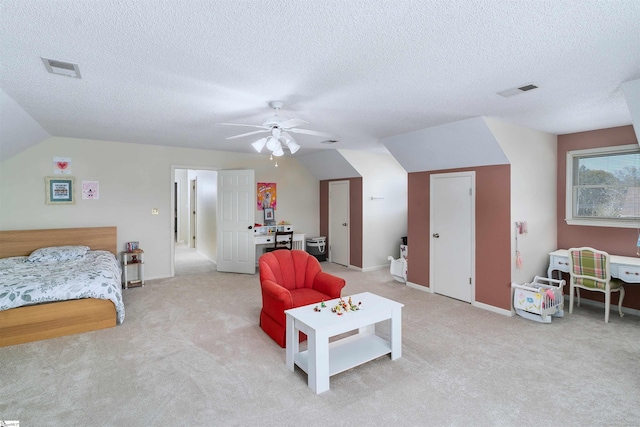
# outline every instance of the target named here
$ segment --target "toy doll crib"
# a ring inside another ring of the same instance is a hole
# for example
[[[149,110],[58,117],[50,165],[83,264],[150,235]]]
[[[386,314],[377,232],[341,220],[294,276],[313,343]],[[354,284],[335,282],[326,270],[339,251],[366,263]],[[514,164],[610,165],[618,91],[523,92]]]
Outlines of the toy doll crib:
[[[564,303],[563,289],[565,281],[536,276],[531,284],[526,284],[520,285],[512,282],[513,304],[516,313],[521,316],[528,319],[543,323],[550,323],[553,317],[563,317],[564,313],[563,309]]]
[[[388,256],[388,260],[390,260],[390,272],[393,278],[397,281],[402,283],[406,283],[407,278],[408,264],[407,266],[408,258],[408,249],[406,244],[400,246],[400,258],[395,260],[392,256]]]

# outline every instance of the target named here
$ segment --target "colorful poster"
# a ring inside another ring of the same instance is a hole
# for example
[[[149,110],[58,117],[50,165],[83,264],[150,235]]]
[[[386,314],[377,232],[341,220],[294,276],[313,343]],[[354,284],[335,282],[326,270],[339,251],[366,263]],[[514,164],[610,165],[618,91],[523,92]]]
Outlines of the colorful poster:
[[[95,200],[99,199],[99,181],[82,181],[82,199],[90,199]]]
[[[271,208],[276,209],[276,183],[257,183],[257,209],[262,210],[265,208]]]
[[[70,168],[71,162],[71,158],[59,157],[54,157],[53,160],[54,174],[71,174],[71,170]]]

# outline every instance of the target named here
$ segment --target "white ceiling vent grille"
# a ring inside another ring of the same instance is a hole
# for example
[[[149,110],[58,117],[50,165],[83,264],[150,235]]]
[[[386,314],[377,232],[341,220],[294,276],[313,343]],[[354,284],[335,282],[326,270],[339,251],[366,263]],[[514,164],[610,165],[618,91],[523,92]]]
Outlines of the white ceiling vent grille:
[[[539,87],[533,84],[528,84],[517,88],[510,89],[500,92],[498,92],[498,95],[505,97],[512,97],[537,88]]]
[[[70,63],[46,58],[41,58],[43,61],[48,72],[53,74],[57,74],[77,78],[81,78],[80,72],[77,64]]]

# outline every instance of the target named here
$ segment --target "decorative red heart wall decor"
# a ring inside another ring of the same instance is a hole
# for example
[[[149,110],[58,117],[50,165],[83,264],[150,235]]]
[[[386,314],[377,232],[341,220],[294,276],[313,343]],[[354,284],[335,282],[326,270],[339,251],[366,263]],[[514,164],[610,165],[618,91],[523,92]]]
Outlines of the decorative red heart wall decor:
[[[68,162],[57,162],[56,164],[59,169],[64,170],[69,166]]]

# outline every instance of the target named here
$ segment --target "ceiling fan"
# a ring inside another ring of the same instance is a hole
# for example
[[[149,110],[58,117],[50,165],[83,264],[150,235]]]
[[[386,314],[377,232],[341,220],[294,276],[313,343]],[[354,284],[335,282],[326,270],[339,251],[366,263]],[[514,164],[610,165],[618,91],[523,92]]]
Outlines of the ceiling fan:
[[[293,155],[296,152],[300,149],[300,145],[291,137],[290,133],[311,135],[325,137],[331,137],[332,135],[326,133],[304,129],[299,129],[298,127],[309,123],[305,121],[295,118],[283,120],[278,114],[279,110],[283,107],[284,103],[281,101],[270,101],[269,106],[275,110],[275,114],[264,121],[262,125],[241,124],[231,123],[220,123],[224,125],[251,127],[261,129],[225,138],[228,140],[240,138],[261,133],[269,133],[271,134],[256,141],[251,145],[260,153],[264,147],[271,151],[273,156],[281,156],[285,154],[283,148],[288,148]]]

